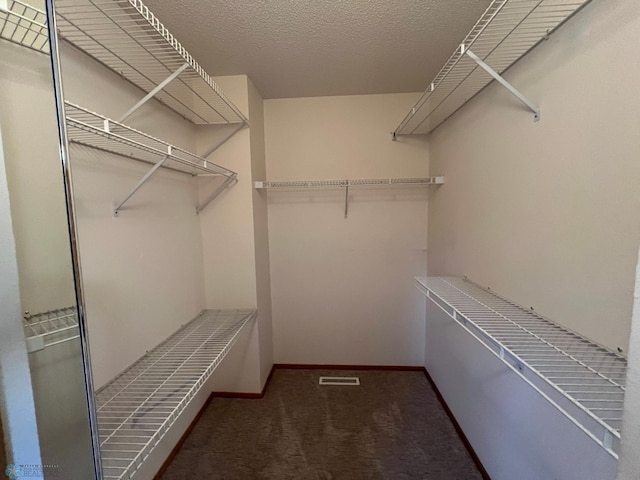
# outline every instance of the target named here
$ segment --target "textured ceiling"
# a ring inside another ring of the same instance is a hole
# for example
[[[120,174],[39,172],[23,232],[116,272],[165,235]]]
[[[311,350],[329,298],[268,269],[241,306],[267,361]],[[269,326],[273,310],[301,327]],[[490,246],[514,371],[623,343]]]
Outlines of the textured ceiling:
[[[265,98],[297,97],[423,91],[489,4],[491,0],[177,0],[144,0],[146,4],[183,44],[211,75],[248,74]]]

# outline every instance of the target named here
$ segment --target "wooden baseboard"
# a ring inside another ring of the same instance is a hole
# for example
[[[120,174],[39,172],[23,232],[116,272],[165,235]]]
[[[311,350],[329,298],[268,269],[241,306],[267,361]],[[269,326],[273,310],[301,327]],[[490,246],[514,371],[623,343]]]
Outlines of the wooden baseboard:
[[[156,480],[160,480],[173,460],[196,425],[213,399],[213,394],[211,394],[194,418],[165,460],[160,468],[153,478]]]
[[[335,365],[331,364],[274,364],[274,368],[279,369],[311,369],[334,370],[379,370],[402,371],[424,371],[424,366],[418,366],[388,365],[347,365],[339,364]]]
[[[154,480],[160,480],[163,475],[182,447],[187,438],[193,430],[208,406],[215,397],[224,398],[234,398],[257,399],[263,398],[274,372],[274,367],[272,366],[261,393],[218,392],[212,392],[202,407],[192,421],[170,453],[154,477]]]
[[[248,392],[232,392],[214,391],[212,394],[213,397],[222,398],[255,399],[262,399],[264,396],[273,375],[274,370],[277,366],[273,365],[263,387],[262,391],[260,393]]]
[[[446,402],[426,368],[424,366],[422,369],[427,379],[435,393],[439,401],[453,425],[460,438],[473,460],[481,474],[484,480],[492,480],[479,458],[465,434]]]

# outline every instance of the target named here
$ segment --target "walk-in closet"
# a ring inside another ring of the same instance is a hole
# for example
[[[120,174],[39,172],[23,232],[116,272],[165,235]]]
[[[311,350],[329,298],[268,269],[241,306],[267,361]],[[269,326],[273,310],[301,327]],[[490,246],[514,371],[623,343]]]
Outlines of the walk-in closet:
[[[639,478],[640,398],[640,135],[640,63],[634,61],[640,37],[640,4],[635,0],[275,1],[0,0],[0,474],[12,479],[119,480],[180,479],[359,479],[630,480]]]

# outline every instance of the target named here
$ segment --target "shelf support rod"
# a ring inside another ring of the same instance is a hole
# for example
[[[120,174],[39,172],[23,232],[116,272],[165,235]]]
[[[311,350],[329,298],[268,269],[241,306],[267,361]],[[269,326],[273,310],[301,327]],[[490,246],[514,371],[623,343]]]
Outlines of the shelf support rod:
[[[234,175],[227,177],[222,184],[217,187],[213,192],[200,206],[196,208],[196,213],[198,214],[202,211],[226,189],[231,183],[235,184],[237,181],[237,175]]]
[[[152,98],[161,90],[183,72],[186,68],[190,66],[187,62],[179,68],[160,83],[124,114],[118,121],[120,123],[124,122],[125,120]]]
[[[345,187],[345,205],[344,218],[346,219],[348,218],[349,200],[349,184],[348,181]]]
[[[205,153],[201,155],[204,158],[208,158],[212,154],[231,138],[238,132],[246,126],[246,123],[243,122],[238,124],[236,128],[235,128],[229,132],[222,138],[209,148]]]
[[[168,159],[170,155],[166,155],[153,166],[143,177],[130,192],[114,209],[114,216],[119,216],[119,212],[126,202],[141,188],[143,184],[147,182],[150,178]]]
[[[540,118],[540,109],[530,101],[520,92],[513,86],[469,49],[466,49],[463,44],[461,47],[464,53],[474,61],[484,70],[503,86],[522,103],[534,113],[534,121],[537,122]]]

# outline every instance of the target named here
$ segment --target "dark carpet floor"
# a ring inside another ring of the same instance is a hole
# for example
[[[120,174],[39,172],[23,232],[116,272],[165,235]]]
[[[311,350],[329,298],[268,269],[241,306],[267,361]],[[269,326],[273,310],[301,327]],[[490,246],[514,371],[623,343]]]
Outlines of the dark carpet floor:
[[[276,369],[264,398],[260,400],[214,398],[163,476],[163,480],[182,479],[293,479],[300,480],[385,479],[470,480],[482,478],[422,372],[412,371],[337,371]],[[361,386],[318,386],[319,375],[360,376]]]

